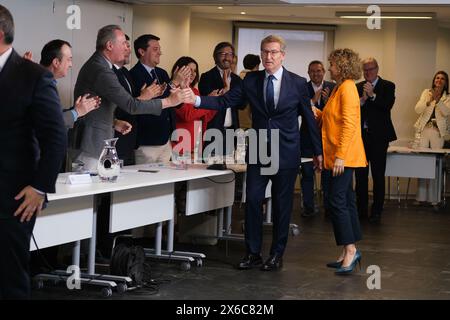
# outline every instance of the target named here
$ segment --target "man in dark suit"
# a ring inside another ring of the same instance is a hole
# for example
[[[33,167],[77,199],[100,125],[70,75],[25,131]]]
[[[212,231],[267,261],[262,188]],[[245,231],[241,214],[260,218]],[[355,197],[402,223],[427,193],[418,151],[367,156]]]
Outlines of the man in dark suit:
[[[49,42],[44,46],[41,52],[41,57],[40,64],[53,74],[55,83],[59,79],[66,77],[71,67],[72,69],[72,52],[70,43],[63,40],[57,39]],[[63,110],[63,118],[67,129],[73,128],[75,122],[81,117],[98,107],[99,103],[98,97],[90,97],[87,94],[80,96],[76,99],[73,107]]]
[[[395,131],[391,119],[391,110],[395,101],[395,84],[378,76],[379,67],[377,61],[373,58],[363,59],[363,69],[365,81],[358,83],[357,86],[361,102],[361,114],[362,136],[367,159],[370,165],[373,182],[373,202],[369,222],[374,223],[379,223],[381,218],[384,203],[385,191],[385,175],[387,151],[390,142],[397,139]],[[367,217],[368,213],[368,177],[369,167],[355,169],[357,205],[360,217]]]
[[[134,152],[137,141],[137,125],[136,116],[133,115],[119,108],[115,109],[115,119],[129,123],[131,127],[131,131],[125,135],[119,132],[115,131],[115,137],[119,138],[116,144],[116,148],[119,158],[123,160],[125,165],[135,165],[135,157]],[[124,66],[130,63],[131,47],[128,35],[125,35],[127,43],[127,50],[124,61],[116,65],[115,66],[114,71],[118,78],[120,83],[128,93],[134,97],[138,96],[130,71]]]
[[[55,192],[55,182],[64,157],[66,146],[66,130],[63,121],[61,107],[52,74],[40,66],[19,56],[12,47],[14,35],[14,25],[12,15],[5,7],[0,5],[0,99],[2,107],[0,111],[0,148],[2,152],[0,162],[0,299],[26,299],[30,297],[29,258],[30,240],[37,214],[41,212],[46,193]]]
[[[198,87],[201,95],[205,96],[213,92],[217,94],[223,94],[236,86],[240,85],[242,81],[240,77],[232,72],[231,67],[235,53],[234,46],[228,42],[221,42],[214,48],[213,57],[216,65],[211,69],[201,75]],[[226,129],[240,129],[238,113],[238,109],[242,109],[246,106],[244,105],[233,108],[228,107],[220,110],[216,113],[215,117],[208,122],[207,129],[218,129],[224,134]],[[234,146],[229,146],[228,151],[234,150]],[[224,143],[223,155],[227,151]],[[205,142],[205,147],[208,145]]]
[[[140,115],[136,116],[137,122],[137,140],[138,148],[135,153],[137,164],[153,162],[169,162],[172,154],[171,141],[171,134],[176,128],[176,117],[174,109],[168,109],[163,111],[158,115]],[[158,92],[155,98],[161,99],[167,97],[170,93],[170,87],[179,87],[188,75],[187,68],[183,68],[184,73],[176,72],[171,82],[169,74],[163,69],[156,66],[160,63],[161,47],[159,43],[160,38],[151,34],[146,34],[138,37],[134,42],[134,49],[136,56],[139,60],[130,72],[136,87],[139,88],[146,86],[150,87],[154,85],[160,86],[163,90]]]
[[[217,97],[191,97],[191,103],[206,108],[219,110],[228,107],[234,108],[249,103],[251,108],[253,122],[251,128],[257,131],[261,129],[268,130],[269,134],[265,131],[257,132],[257,145],[249,145],[249,160],[255,157],[254,151],[257,146],[265,145],[270,151],[273,146],[278,147],[279,153],[271,153],[272,163],[278,161],[276,173],[266,173],[267,167],[262,157],[258,154],[256,163],[249,163],[247,167],[247,186],[246,193],[247,197],[245,219],[245,231],[246,255],[238,265],[238,269],[248,269],[261,265],[262,233],[263,220],[262,205],[268,180],[272,181],[273,216],[272,245],[270,251],[270,256],[260,268],[265,271],[276,270],[282,266],[282,257],[287,243],[295,182],[300,162],[300,139],[298,123],[298,116],[301,115],[308,126],[312,141],[315,165],[321,169],[322,151],[320,138],[317,126],[310,106],[305,79],[284,69],[282,65],[285,55],[285,44],[282,38],[272,35],[263,39],[261,43],[261,52],[262,60],[265,70],[249,73],[239,86],[233,88],[223,96]],[[273,132],[279,133],[279,140],[272,140]]]
[[[307,84],[309,99],[310,97],[310,104],[322,111],[335,84],[328,81],[324,81],[325,69],[322,62],[314,59],[308,66],[308,73],[310,80]],[[307,217],[315,215],[316,211],[314,200],[314,170],[312,162],[305,162],[301,164],[301,184],[303,200],[303,209],[302,216]],[[300,130],[301,144],[301,158],[311,158],[313,155],[313,147],[307,124],[302,121]],[[327,217],[329,214],[330,206],[328,198],[329,192],[330,171],[325,170],[321,172],[321,183],[323,198],[325,214]]]

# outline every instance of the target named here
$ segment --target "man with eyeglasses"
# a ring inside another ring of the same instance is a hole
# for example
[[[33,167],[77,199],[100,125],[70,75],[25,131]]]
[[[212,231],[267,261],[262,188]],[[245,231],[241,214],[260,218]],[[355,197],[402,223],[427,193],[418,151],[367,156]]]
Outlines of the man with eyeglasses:
[[[240,85],[241,81],[240,77],[232,72],[231,68],[235,54],[234,46],[228,42],[221,42],[214,48],[213,56],[215,63],[214,67],[201,75],[198,86],[201,95],[208,95],[212,93],[214,95],[221,95],[233,88]],[[226,129],[239,129],[239,124],[238,111],[235,109],[227,107],[217,112],[215,117],[208,122],[207,129],[218,129],[223,133],[224,141],[224,149],[219,151],[223,151],[222,155],[226,155],[225,140],[225,133]],[[230,145],[228,151],[232,151],[235,147]],[[245,107],[244,104],[237,109],[241,109]]]
[[[319,132],[310,104],[306,83],[306,79],[286,70],[282,65],[285,57],[285,41],[280,37],[271,34],[261,41],[261,56],[263,64],[265,70],[249,73],[240,84],[222,96],[218,97],[196,96],[191,92],[190,103],[194,103],[198,107],[219,110],[229,107],[235,108],[249,102],[252,113],[252,128],[257,131],[257,144],[271,150],[273,145],[278,144],[278,153],[271,154],[272,162],[278,160],[278,170],[274,173],[268,173],[263,170],[274,163],[266,164],[263,158],[258,154],[256,163],[251,162],[247,165],[245,225],[245,234],[246,254],[237,266],[238,269],[245,270],[261,266],[262,271],[273,271],[282,267],[282,259],[287,243],[293,200],[294,186],[300,162],[300,140],[298,120],[300,114],[307,125],[311,137],[315,167],[321,170],[322,166],[322,150]],[[270,179],[272,183],[273,215],[272,244],[269,258],[263,263],[261,254],[262,246],[263,222],[262,206],[265,195],[265,190]],[[272,140],[272,131],[278,131],[280,140]],[[248,150],[254,150],[256,146],[250,145]]]
[[[380,222],[384,203],[385,191],[385,175],[387,151],[390,142],[397,139],[394,127],[391,118],[391,110],[395,101],[395,84],[378,76],[379,67],[376,59],[371,57],[363,60],[362,64],[365,81],[358,83],[357,86],[360,98],[362,135],[366,156],[371,168],[371,172],[373,183],[373,202],[369,219],[370,223],[376,224]],[[360,218],[365,218],[368,214],[368,180],[369,166],[362,168],[355,169],[357,205]]]

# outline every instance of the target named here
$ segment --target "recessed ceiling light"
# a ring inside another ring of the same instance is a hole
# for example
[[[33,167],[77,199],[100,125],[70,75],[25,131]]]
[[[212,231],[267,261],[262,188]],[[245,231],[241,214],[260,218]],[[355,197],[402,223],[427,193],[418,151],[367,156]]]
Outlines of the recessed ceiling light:
[[[239,13],[242,15],[245,15],[247,13],[243,11]]]
[[[216,9],[222,10],[223,8],[224,7],[220,6]]]

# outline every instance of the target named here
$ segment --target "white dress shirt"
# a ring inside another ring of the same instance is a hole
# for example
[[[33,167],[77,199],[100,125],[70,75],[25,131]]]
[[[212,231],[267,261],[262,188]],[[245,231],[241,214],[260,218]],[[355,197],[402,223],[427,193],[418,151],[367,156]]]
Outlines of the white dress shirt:
[[[313,82],[311,80],[312,87],[314,91],[314,93],[317,93],[317,91],[322,90],[324,81],[321,82],[320,86],[318,86]],[[319,105],[320,105],[321,99],[321,95],[320,95],[318,100],[317,103]],[[311,106],[313,106],[314,105],[311,99]]]

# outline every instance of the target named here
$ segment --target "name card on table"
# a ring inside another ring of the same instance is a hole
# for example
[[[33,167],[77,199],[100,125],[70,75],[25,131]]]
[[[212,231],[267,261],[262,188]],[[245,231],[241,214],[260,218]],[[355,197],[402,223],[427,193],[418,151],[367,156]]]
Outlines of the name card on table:
[[[91,174],[71,174],[70,176],[69,174],[66,180],[66,184],[70,184],[74,185],[79,184],[87,184],[92,183],[92,179],[90,175]]]

